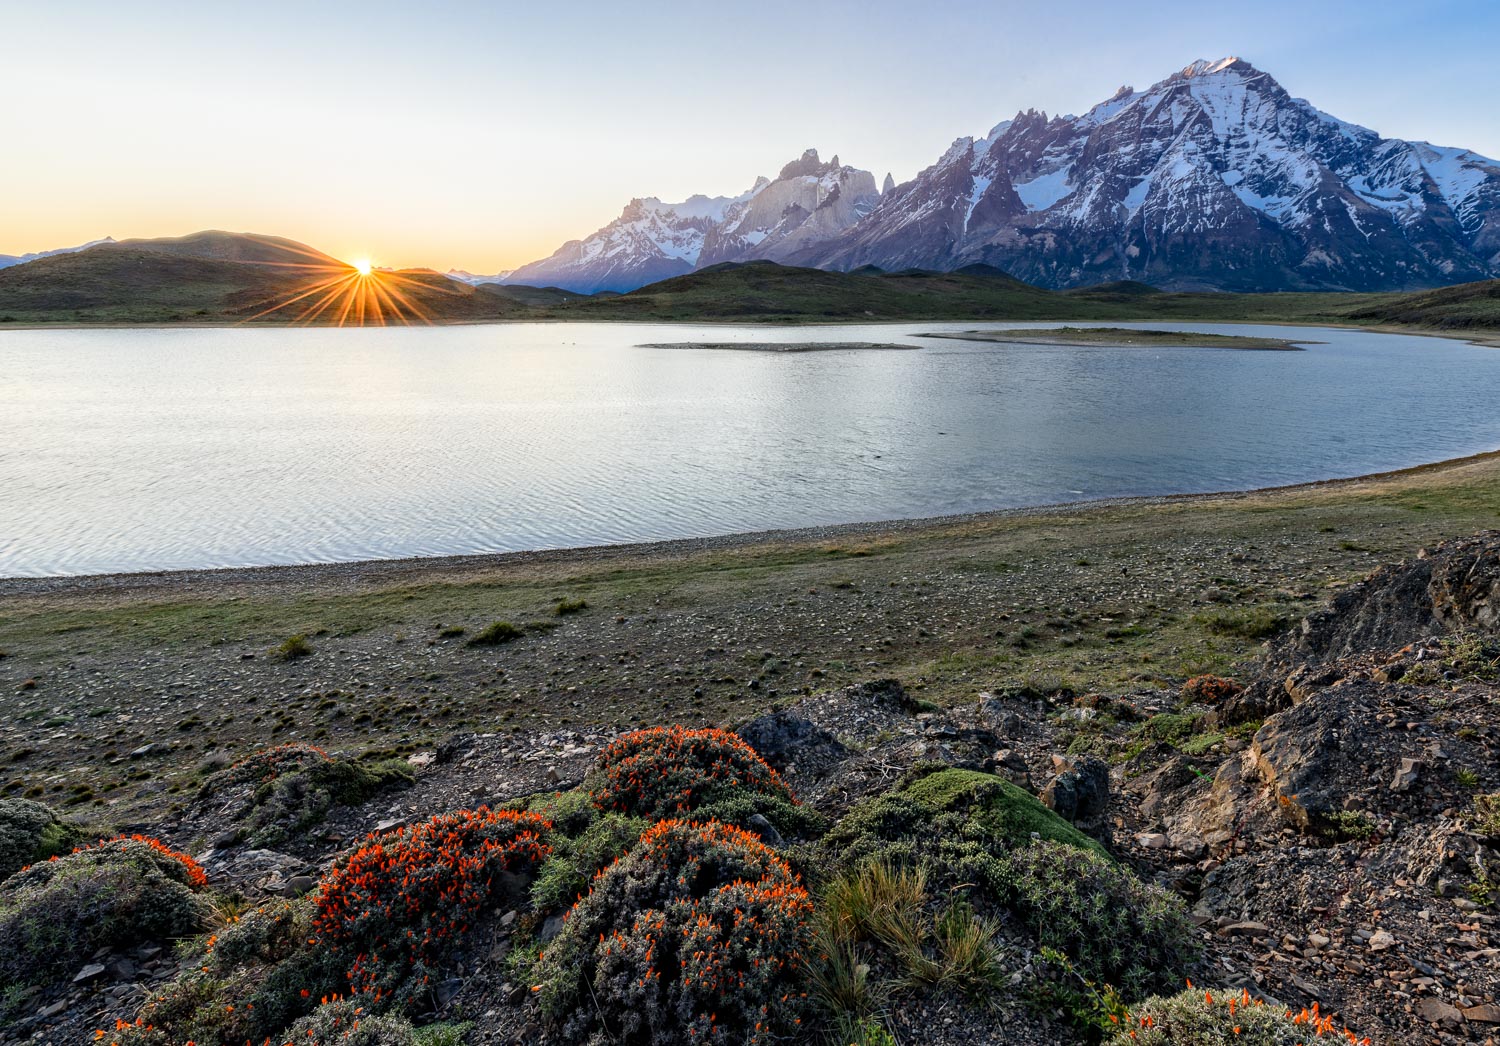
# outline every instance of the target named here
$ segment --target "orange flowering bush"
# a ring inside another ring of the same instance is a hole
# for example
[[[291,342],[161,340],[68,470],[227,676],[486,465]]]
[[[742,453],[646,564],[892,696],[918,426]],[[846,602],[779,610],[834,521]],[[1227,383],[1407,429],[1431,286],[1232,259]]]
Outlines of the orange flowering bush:
[[[605,748],[585,784],[599,808],[654,820],[692,814],[703,820],[717,820],[744,825],[754,815],[761,814],[782,831],[802,833],[816,830],[822,822],[817,815],[798,806],[795,796],[778,774],[745,742],[733,733],[717,729],[691,729],[677,726],[652,728],[623,735]]]
[[[409,1007],[425,996],[433,972],[470,927],[505,875],[532,872],[551,851],[544,839],[552,825],[537,813],[481,809],[436,816],[425,822],[371,837],[359,849],[339,859],[325,876],[315,896],[314,927],[320,942],[346,962],[349,985],[380,1006]]]
[[[197,894],[207,882],[203,871],[191,857],[173,851],[156,839],[136,836],[105,840],[24,869],[0,884],[0,982],[33,982],[46,975],[70,972],[98,948],[187,935],[199,931],[208,919],[208,906]]]
[[[719,823],[698,824],[668,819],[647,830],[631,852],[597,874],[589,893],[570,910],[563,928],[534,966],[542,1011],[562,1042],[581,1042],[591,1037],[621,1045],[687,1041],[715,1044],[762,1044],[797,1036],[805,999],[802,987],[812,904],[798,877],[776,853],[747,831]]]
[[[309,1015],[296,1022],[285,1034],[285,1041],[296,1046],[418,1046],[418,1036],[412,1025],[404,1019],[396,1016],[372,1014],[357,998],[334,998],[321,1005]]]
[[[1203,704],[1216,705],[1243,692],[1243,687],[1233,680],[1212,675],[1201,675],[1187,680],[1182,689],[1182,697],[1187,701]]]
[[[1372,1041],[1334,1024],[1333,1019],[1320,1014],[1317,1005],[1296,1013],[1255,1000],[1243,989],[1239,992],[1199,991],[1190,986],[1187,990],[1171,997],[1154,997],[1115,1018],[1113,1035],[1105,1041],[1111,1046],[1281,1046],[1305,1046],[1316,1039],[1366,1046]]]

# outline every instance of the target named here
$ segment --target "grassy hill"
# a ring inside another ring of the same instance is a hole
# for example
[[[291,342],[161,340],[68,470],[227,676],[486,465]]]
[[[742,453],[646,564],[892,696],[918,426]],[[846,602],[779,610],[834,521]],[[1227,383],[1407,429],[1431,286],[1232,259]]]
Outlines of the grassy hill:
[[[918,270],[886,272],[870,267],[843,273],[757,262],[715,266],[623,294],[585,296],[554,288],[459,283],[431,270],[378,271],[361,281],[350,266],[301,243],[276,237],[210,231],[173,239],[124,241],[0,270],[0,323],[314,323],[359,322],[359,310],[345,298],[352,288],[364,298],[366,322],[455,322],[512,319],[781,322],[977,320],[1298,322],[1396,326],[1481,333],[1500,331],[1500,280],[1408,294],[1289,293],[1255,294],[1163,292],[1142,283],[1125,281],[1060,292],[1028,285],[991,266],[977,265],[947,273]]]
[[[362,298],[368,323],[378,315],[387,322],[447,322],[506,318],[531,313],[531,307],[514,297],[483,293],[428,270],[380,271],[362,279],[351,266],[298,242],[276,237],[210,231],[179,238],[123,241],[0,270],[0,323],[214,323],[241,322],[292,323],[323,305],[314,322],[331,323],[356,316]],[[347,296],[356,299],[347,314],[342,310]]]

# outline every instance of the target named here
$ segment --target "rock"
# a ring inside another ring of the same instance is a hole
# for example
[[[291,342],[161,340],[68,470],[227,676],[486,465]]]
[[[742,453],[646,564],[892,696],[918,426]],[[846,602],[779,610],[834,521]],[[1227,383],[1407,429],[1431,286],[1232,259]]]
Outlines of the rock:
[[[156,752],[160,746],[155,743],[149,743],[132,750],[129,754],[129,759],[139,759]]]
[[[437,753],[430,751],[419,751],[408,756],[407,759],[408,764],[415,768],[420,769],[426,768],[437,761]]]
[[[796,763],[800,766],[829,765],[847,757],[848,750],[834,734],[816,725],[808,719],[787,710],[762,715],[740,728],[738,733],[768,764],[784,774]]]
[[[543,923],[538,935],[540,942],[545,943],[551,941],[560,933],[564,925],[564,916],[560,914],[555,914],[548,917]]]
[[[1493,1003],[1486,1003],[1462,1009],[1462,1014],[1467,1020],[1480,1023],[1489,1023],[1493,1024],[1500,1023],[1500,1005]]]
[[[1432,996],[1422,997],[1417,1005],[1418,1013],[1426,1020],[1431,1023],[1459,1024],[1463,1022],[1465,1016],[1456,1007]]]
[[[1419,778],[1423,767],[1423,762],[1417,759],[1404,757],[1400,760],[1400,765],[1389,787],[1392,792],[1407,792],[1415,785]]]
[[[407,819],[404,817],[396,817],[392,818],[387,818],[377,822],[374,827],[374,832],[387,832],[399,827],[405,823]]]
[[[73,979],[72,983],[81,984],[90,982],[104,975],[107,967],[101,963],[91,963],[80,969]]]
[[[1091,756],[1084,756],[1074,761],[1046,786],[1040,796],[1043,803],[1064,819],[1077,823],[1092,823],[1102,817],[1107,810],[1110,798],[1109,767],[1101,760]]]
[[[283,893],[295,897],[299,897],[309,892],[317,885],[317,881],[310,875],[296,875],[285,882]]]
[[[448,1005],[463,987],[464,981],[459,978],[449,978],[438,983],[434,992],[437,1004],[440,1010]]]
[[[550,766],[546,767],[545,776],[547,783],[555,785],[561,782],[561,778],[556,766]]]
[[[1396,946],[1396,938],[1386,930],[1377,930],[1371,936],[1368,942],[1368,946],[1371,951],[1380,952],[1388,950]]]
[[[1229,936],[1265,937],[1271,934],[1270,928],[1264,923],[1252,921],[1237,922],[1224,927],[1222,932]]]
[[[1143,847],[1150,849],[1166,849],[1170,844],[1169,838],[1165,834],[1157,833],[1141,833],[1136,836],[1137,843]]]
[[[127,958],[119,958],[110,962],[107,967],[110,976],[117,981],[134,981],[137,971],[135,964]]]
[[[519,916],[518,910],[511,909],[504,914],[499,921],[502,927],[508,929],[513,926]]]
[[[1294,633],[1275,644],[1269,658],[1274,663],[1326,662],[1365,652],[1392,651],[1421,638],[1457,631],[1500,632],[1500,532],[1491,531],[1474,537],[1446,542],[1418,554],[1418,558],[1383,568],[1364,581],[1338,594],[1328,608],[1307,617]]]
[[[785,840],[767,818],[758,813],[753,815],[746,820],[746,827],[758,835],[765,844],[774,848],[784,846]]]
[[[38,1010],[38,1017],[42,1019],[47,1019],[58,1015],[66,1009],[68,1004],[67,1000],[60,1000]]]
[[[1209,723],[1219,729],[1251,722],[1262,721],[1288,707],[1293,702],[1286,688],[1266,679],[1260,679],[1253,682],[1241,690],[1222,699],[1210,716]]]

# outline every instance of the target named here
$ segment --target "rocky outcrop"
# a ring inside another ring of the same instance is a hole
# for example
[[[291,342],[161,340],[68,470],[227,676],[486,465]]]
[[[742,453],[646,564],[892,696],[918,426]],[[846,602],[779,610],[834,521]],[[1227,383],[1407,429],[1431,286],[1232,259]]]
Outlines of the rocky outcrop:
[[[1393,652],[1404,646],[1436,635],[1471,630],[1491,634],[1500,633],[1500,532],[1491,532],[1419,552],[1415,559],[1388,566],[1337,596],[1329,607],[1306,618],[1298,630],[1273,646],[1269,661],[1283,670],[1302,662],[1327,662],[1371,652]]]

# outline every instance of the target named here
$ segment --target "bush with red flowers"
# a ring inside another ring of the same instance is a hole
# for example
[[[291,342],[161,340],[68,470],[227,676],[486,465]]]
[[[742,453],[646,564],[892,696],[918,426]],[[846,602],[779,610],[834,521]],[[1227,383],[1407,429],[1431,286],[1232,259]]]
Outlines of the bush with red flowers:
[[[747,822],[758,813],[784,834],[814,834],[823,822],[816,814],[799,806],[792,792],[778,774],[740,736],[718,729],[691,729],[675,726],[650,728],[623,735],[605,748],[585,783],[599,808],[654,820],[691,814],[701,820],[718,820],[750,827]]]
[[[105,840],[21,870],[0,885],[0,983],[30,983],[72,971],[99,948],[132,944],[154,939],[179,937],[198,932],[208,923],[209,907],[197,894],[207,884],[204,872],[190,856],[174,852],[156,839],[134,836]]]
[[[1187,702],[1210,705],[1216,705],[1243,692],[1244,688],[1238,683],[1230,679],[1212,675],[1202,675],[1188,679],[1182,689],[1182,699]]]
[[[589,893],[570,910],[562,929],[533,967],[542,1011],[561,1041],[631,1044],[690,1041],[713,1044],[761,1044],[797,1036],[804,1007],[803,979],[812,904],[799,878],[777,854],[745,830],[718,823],[698,824],[668,819],[647,830],[630,853],[599,873]]]
[[[551,852],[545,838],[552,824],[536,813],[481,809],[436,816],[425,822],[371,837],[357,850],[339,859],[325,876],[315,897],[314,927],[321,943],[333,951],[346,966],[349,985],[380,1007],[410,1007],[427,997],[431,978],[508,877],[531,873]]]

